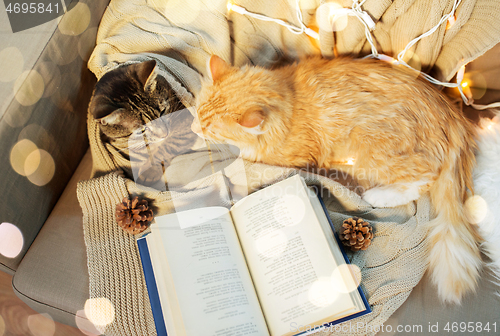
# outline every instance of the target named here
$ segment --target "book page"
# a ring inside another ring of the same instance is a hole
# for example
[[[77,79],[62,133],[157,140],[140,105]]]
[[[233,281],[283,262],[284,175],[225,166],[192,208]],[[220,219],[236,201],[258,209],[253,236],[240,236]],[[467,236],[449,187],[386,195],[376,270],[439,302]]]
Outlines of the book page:
[[[151,226],[152,233],[146,237],[151,245],[149,249],[155,262],[153,265],[161,303],[169,336],[235,336],[252,335],[256,336],[269,335],[267,328],[238,240],[229,212],[224,207],[210,207],[157,217],[156,223]],[[169,285],[163,282],[170,281]]]
[[[310,195],[302,179],[297,175],[252,194],[236,204],[231,211],[238,233],[271,334],[275,336],[293,334],[294,326],[305,325],[318,321],[328,321],[358,311],[349,293],[344,293],[336,289],[331,280],[334,273],[340,263],[346,264],[342,258],[335,258],[332,253],[332,248],[328,239],[334,239],[332,231],[327,239],[309,199]]]

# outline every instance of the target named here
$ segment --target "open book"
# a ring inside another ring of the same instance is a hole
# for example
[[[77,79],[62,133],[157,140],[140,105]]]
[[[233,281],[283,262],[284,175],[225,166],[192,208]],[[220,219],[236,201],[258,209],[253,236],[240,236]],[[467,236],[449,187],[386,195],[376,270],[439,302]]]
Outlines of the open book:
[[[256,192],[239,201],[229,210],[224,207],[209,207],[190,210],[158,217],[151,226],[151,232],[137,240],[158,335],[179,336],[223,336],[264,335],[279,336],[303,334],[315,328],[341,322],[371,312],[359,285],[359,278],[353,274],[333,232],[330,221],[320,200],[298,174],[287,179]]]

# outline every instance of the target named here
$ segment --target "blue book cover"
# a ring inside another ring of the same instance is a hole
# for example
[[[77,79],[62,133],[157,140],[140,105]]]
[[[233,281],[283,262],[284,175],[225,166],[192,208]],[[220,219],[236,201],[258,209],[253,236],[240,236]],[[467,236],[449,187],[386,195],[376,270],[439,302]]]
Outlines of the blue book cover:
[[[137,243],[147,288],[154,320],[157,333],[158,336],[167,336],[167,333],[164,319],[155,277],[147,243],[146,236],[143,236],[137,240]]]

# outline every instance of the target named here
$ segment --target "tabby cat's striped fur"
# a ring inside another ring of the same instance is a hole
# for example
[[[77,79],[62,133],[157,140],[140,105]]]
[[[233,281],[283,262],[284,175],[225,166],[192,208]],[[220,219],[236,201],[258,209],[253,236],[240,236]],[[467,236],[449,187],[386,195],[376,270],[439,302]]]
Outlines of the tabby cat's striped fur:
[[[115,147],[123,157],[140,166],[136,178],[136,182],[150,186],[162,178],[164,170],[175,156],[190,148],[196,140],[196,136],[190,131],[190,125],[193,119],[189,113],[174,113],[185,108],[176,95],[166,80],[155,71],[156,62],[153,60],[140,63],[121,66],[106,73],[97,83],[89,106],[90,112],[95,120],[99,122],[103,141]]]

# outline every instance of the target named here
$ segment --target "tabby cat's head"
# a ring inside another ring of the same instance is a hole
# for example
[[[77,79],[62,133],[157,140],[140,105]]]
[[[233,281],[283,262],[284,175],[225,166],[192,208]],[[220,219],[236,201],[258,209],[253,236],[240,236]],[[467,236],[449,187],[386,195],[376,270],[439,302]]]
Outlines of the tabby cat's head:
[[[237,68],[229,65],[219,57],[211,56],[207,70],[212,77],[203,83],[202,88],[197,97],[196,106],[197,117],[192,125],[192,130],[205,139],[229,143],[241,147],[250,144],[255,141],[257,136],[268,132],[274,132],[277,124],[281,123],[279,116],[283,108],[288,108],[286,100],[282,94],[282,83],[268,70],[257,67],[249,67]]]
[[[178,110],[184,107],[179,100],[164,77],[158,76],[155,70],[156,62],[153,60],[145,62],[122,66],[108,72],[97,82],[90,104],[89,108],[95,120],[99,122],[101,131],[108,137],[112,139],[116,138],[127,137],[144,125],[166,113]]]

